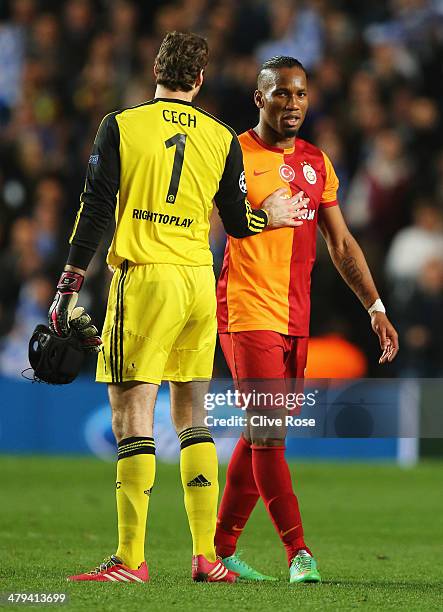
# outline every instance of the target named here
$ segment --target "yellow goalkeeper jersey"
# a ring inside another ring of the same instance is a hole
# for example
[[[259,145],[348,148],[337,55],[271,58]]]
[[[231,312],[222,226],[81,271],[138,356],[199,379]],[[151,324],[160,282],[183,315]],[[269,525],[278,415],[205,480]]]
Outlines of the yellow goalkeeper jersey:
[[[115,213],[116,228],[108,254],[107,262],[116,267],[124,260],[137,264],[164,263],[196,266],[213,264],[208,240],[210,215],[215,201],[227,233],[238,238],[262,232],[267,223],[267,214],[261,210],[252,211],[246,199],[246,187],[241,149],[235,132],[217,119],[189,102],[166,98],[157,98],[138,106],[109,114],[103,120],[99,128],[89,160],[85,186],[71,238],[71,248],[68,264],[86,268],[110,218]]]

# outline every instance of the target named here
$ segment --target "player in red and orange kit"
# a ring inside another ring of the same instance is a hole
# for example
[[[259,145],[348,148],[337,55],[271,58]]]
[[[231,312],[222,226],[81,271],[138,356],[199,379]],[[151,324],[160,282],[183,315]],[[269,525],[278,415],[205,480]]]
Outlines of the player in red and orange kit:
[[[378,337],[382,351],[380,363],[392,361],[399,350],[397,333],[387,317],[364,256],[344,221],[337,200],[338,180],[328,156],[315,146],[296,137],[308,109],[307,77],[303,67],[295,58],[277,57],[265,62],[260,71],[254,99],[260,113],[259,124],[239,137],[243,153],[249,202],[257,208],[265,195],[279,187],[286,188],[288,195],[303,192],[309,202],[303,225],[293,229],[285,228],[241,240],[228,238],[223,266],[217,289],[219,331],[222,348],[233,377],[238,383],[243,379],[303,379],[307,356],[310,310],[310,276],[316,253],[317,226],[323,235],[336,268],[369,312],[372,328]],[[319,582],[320,578],[315,561],[305,542],[297,498],[293,491],[289,469],[284,456],[284,432],[275,431],[258,436],[250,426],[237,443],[228,468],[226,485],[219,511],[215,548],[225,564],[246,579],[263,580],[270,579],[252,568],[235,554],[237,540],[260,496],[287,551],[291,582]]]

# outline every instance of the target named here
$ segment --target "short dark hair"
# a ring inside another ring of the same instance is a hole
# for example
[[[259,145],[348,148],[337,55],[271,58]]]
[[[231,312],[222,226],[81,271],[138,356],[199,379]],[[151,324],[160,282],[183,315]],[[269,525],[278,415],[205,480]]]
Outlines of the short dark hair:
[[[274,56],[264,62],[260,68],[257,80],[259,89],[263,83],[264,85],[265,76],[263,73],[267,70],[274,70],[284,68],[291,68],[296,67],[303,71],[307,77],[307,72],[305,68],[301,62],[295,58],[288,56]]]
[[[157,75],[156,83],[164,86],[173,91],[190,91],[194,86],[196,80],[201,70],[205,68],[208,62],[209,51],[207,41],[203,38],[195,34],[174,31],[167,33],[161,44],[157,55],[155,59],[155,67]]]

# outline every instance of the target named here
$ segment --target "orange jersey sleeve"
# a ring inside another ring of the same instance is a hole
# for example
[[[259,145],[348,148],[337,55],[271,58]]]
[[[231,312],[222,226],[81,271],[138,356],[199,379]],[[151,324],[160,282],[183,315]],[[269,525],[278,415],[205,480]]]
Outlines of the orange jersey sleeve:
[[[325,166],[326,174],[325,182],[323,191],[321,199],[321,206],[331,206],[337,204],[337,193],[339,186],[339,180],[337,176],[333,167],[332,163],[327,155],[322,151]]]

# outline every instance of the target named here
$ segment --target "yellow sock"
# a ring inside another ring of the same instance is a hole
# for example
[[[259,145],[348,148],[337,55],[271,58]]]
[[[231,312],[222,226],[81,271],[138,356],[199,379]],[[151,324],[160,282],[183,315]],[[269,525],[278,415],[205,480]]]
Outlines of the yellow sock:
[[[155,446],[153,438],[145,437],[132,437],[122,440],[118,445],[118,454],[116,492],[119,542],[116,556],[121,559],[123,563],[132,569],[137,569],[144,560],[144,551],[146,523],[149,499],[155,476]]]
[[[215,561],[216,557],[214,545],[218,497],[218,463],[214,441],[207,427],[192,427],[182,431],[179,435],[181,446],[180,468],[182,483],[184,491],[184,501],[193,542],[193,555],[203,554],[210,561]]]

